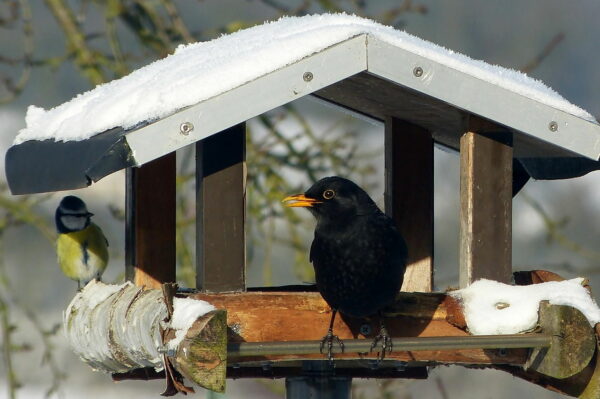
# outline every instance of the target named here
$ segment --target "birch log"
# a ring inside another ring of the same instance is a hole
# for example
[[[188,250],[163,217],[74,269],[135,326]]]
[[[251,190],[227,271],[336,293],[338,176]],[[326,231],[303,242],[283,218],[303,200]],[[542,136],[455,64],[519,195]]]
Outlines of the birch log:
[[[96,370],[112,373],[125,373],[135,369],[151,367],[158,371],[164,370],[164,353],[169,356],[178,371],[188,378],[202,386],[207,387],[202,379],[210,379],[212,385],[208,389],[220,390],[224,389],[226,358],[226,317],[224,311],[218,311],[206,301],[187,298],[173,298],[173,315],[167,323],[168,313],[161,289],[144,289],[129,283],[118,285],[108,285],[101,282],[92,281],[73,299],[64,314],[64,329],[72,350],[86,363]],[[193,358],[196,354],[189,347],[198,348],[198,340],[214,337],[213,342],[202,342],[202,355],[214,357],[213,367],[205,373],[200,372],[188,373],[190,362],[197,365]],[[165,329],[170,329],[168,342],[163,343],[161,331]]]

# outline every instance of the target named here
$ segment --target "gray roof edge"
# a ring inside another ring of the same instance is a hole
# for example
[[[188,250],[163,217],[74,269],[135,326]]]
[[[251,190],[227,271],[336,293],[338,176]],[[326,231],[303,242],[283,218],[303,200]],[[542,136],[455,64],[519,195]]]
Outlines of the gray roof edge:
[[[125,141],[123,129],[116,128],[94,136],[87,140],[77,141],[57,142],[53,140],[31,140],[9,147],[5,157],[5,169],[7,181],[12,194],[27,194],[77,189],[89,186],[93,181],[97,181],[103,177],[132,165],[131,153]]]
[[[480,116],[585,157],[596,160],[600,159],[600,125],[558,109],[523,95],[455,69],[427,58],[389,44],[369,34],[367,49],[368,71],[372,74],[438,99],[458,108]],[[482,101],[482,93],[486,94],[485,101]],[[419,72],[415,73],[416,68],[420,68]]]
[[[366,49],[366,34],[360,34],[322,50],[293,63],[175,113],[139,129],[126,133],[126,139],[138,166],[233,126],[275,108],[315,92],[320,89],[363,71],[367,70]],[[180,129],[185,122],[192,130]]]

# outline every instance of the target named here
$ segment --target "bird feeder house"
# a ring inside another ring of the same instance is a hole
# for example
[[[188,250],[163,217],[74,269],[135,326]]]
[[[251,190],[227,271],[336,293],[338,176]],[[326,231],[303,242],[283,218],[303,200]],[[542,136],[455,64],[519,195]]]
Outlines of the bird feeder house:
[[[597,169],[600,152],[600,125],[591,115],[563,99],[547,87],[519,73],[472,60],[396,30],[351,16],[315,16],[285,19],[197,45],[181,48],[173,55],[107,85],[101,86],[41,115],[26,128],[6,155],[6,175],[13,195],[83,188],[116,171],[126,169],[126,278],[150,291],[175,280],[175,151],[186,146],[196,146],[196,208],[197,212],[196,291],[188,297],[205,300],[227,313],[227,318],[213,318],[227,333],[227,350],[210,365],[202,355],[188,362],[190,369],[174,367],[191,379],[198,370],[216,370],[229,377],[287,377],[289,390],[305,378],[329,378],[330,384],[345,384],[353,377],[400,378],[427,378],[426,365],[455,364],[497,367],[549,388],[575,396],[600,398],[597,340],[592,328],[576,309],[545,304],[540,308],[539,333],[479,337],[469,335],[459,300],[433,290],[433,244],[434,144],[455,150],[460,158],[460,287],[482,278],[508,283],[512,281],[511,236],[512,197],[530,179],[559,179],[575,177]],[[319,341],[326,330],[329,308],[316,291],[287,287],[247,289],[245,269],[245,124],[249,119],[308,95],[335,106],[385,123],[385,212],[393,217],[407,241],[410,258],[401,295],[389,313],[388,329],[395,342],[393,352],[373,368],[375,354],[368,354],[369,321],[338,319],[335,332],[347,342],[345,353],[335,353],[336,368],[330,367],[319,352]],[[158,103],[165,95],[176,99],[158,110],[145,109],[145,101]],[[94,126],[93,114],[115,115],[112,124]],[[117,105],[131,97],[133,106],[123,111]],[[222,391],[222,381],[208,386]],[[185,76],[183,81],[168,81],[173,76]],[[77,108],[87,123],[78,123]]]

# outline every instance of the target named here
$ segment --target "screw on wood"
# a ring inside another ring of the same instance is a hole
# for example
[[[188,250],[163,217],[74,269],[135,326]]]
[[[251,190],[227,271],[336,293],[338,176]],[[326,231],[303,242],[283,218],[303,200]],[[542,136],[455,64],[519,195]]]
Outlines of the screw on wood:
[[[180,125],[180,133],[186,136],[195,128],[191,122],[185,122]]]
[[[559,131],[558,130],[558,123],[555,121],[551,121],[548,126],[549,130],[553,132]]]
[[[303,80],[307,82],[308,82],[312,81],[313,77],[313,76],[312,72],[305,72],[303,75]]]
[[[422,76],[424,71],[423,70],[421,67],[418,66],[413,69],[413,75],[416,77],[420,77]]]

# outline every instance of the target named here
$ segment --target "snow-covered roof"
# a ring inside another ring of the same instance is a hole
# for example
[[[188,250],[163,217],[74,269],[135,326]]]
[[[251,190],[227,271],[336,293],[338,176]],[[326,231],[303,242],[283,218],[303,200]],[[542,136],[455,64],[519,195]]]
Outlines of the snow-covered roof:
[[[209,41],[179,46],[174,54],[143,67],[122,78],[99,86],[47,111],[33,105],[27,110],[26,125],[14,140],[17,144],[27,140],[53,139],[59,141],[87,139],[93,135],[115,127],[130,128],[142,122],[162,118],[178,110],[218,95],[334,45],[361,34],[368,34],[384,42],[540,102],[584,119],[595,121],[591,114],[569,102],[543,83],[517,71],[475,60],[404,32],[357,16],[327,14],[302,17],[286,17]]]
[[[122,78],[102,85],[50,110],[30,106],[26,116],[26,127],[15,137],[15,145],[7,155],[7,175],[11,184],[10,171],[26,168],[38,168],[34,173],[44,173],[51,183],[55,160],[43,161],[52,152],[76,151],[80,154],[90,150],[96,158],[83,161],[78,175],[57,189],[81,187],[120,168],[140,165],[308,94],[374,118],[397,117],[429,129],[438,143],[457,149],[465,114],[475,114],[496,122],[517,133],[514,139],[515,158],[582,156],[596,160],[600,157],[600,126],[588,112],[570,103],[546,85],[519,72],[474,60],[403,32],[363,18],[342,14],[299,17],[286,17],[206,42],[180,46],[174,54],[137,70]],[[79,143],[101,137],[101,150],[78,144],[50,146],[46,141],[57,144]],[[27,161],[38,142],[43,144],[34,165]],[[28,184],[18,172],[20,184],[26,191]],[[104,154],[105,147],[119,155]],[[97,164],[108,160],[109,166]]]

